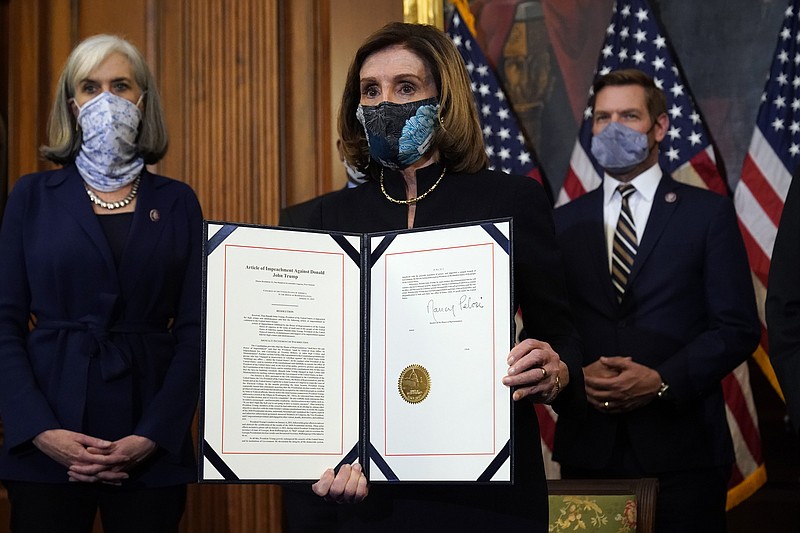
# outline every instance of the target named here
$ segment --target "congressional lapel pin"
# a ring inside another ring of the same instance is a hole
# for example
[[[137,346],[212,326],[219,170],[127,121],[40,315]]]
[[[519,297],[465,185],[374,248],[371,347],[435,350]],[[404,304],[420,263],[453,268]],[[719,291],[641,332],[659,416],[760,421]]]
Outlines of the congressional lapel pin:
[[[151,209],[149,215],[152,222],[158,222],[160,219],[160,214],[158,210],[156,209]]]
[[[668,203],[673,203],[677,200],[677,196],[675,192],[669,192],[665,194],[665,201]]]

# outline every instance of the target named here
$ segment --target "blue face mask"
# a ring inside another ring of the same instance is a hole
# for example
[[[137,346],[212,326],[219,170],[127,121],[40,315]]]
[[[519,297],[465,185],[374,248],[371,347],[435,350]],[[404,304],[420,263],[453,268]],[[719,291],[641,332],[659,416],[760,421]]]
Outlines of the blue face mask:
[[[409,103],[399,104],[388,102],[383,102],[375,106],[358,105],[356,116],[364,128],[371,157],[384,166],[395,170],[406,168],[420,159],[430,148],[431,142],[438,123],[437,115],[439,108],[438,99],[434,97]]]
[[[598,134],[593,136],[591,142],[591,152],[602,168],[612,174],[623,174],[632,170],[646,159],[650,151],[647,134],[632,129],[617,122],[611,122]]]

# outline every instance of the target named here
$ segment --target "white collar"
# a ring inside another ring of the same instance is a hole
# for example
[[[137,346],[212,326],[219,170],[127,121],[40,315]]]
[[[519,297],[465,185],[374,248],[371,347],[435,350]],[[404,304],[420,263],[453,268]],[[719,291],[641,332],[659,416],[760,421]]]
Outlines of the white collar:
[[[657,163],[652,166],[628,182],[634,186],[639,194],[649,203],[651,203],[663,174],[660,167]],[[624,184],[607,173],[605,173],[603,183],[604,205],[608,205],[611,201],[619,185]]]

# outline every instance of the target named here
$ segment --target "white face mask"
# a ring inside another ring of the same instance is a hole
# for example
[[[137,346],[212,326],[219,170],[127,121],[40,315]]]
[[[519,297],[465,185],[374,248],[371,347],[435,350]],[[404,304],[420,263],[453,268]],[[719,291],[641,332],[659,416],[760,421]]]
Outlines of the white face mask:
[[[143,160],[138,154],[136,142],[141,115],[138,105],[108,92],[104,92],[80,106],[77,119],[82,131],[82,144],[75,161],[80,174],[86,183],[95,189],[104,192],[115,191],[133,182],[140,174],[144,166]]]

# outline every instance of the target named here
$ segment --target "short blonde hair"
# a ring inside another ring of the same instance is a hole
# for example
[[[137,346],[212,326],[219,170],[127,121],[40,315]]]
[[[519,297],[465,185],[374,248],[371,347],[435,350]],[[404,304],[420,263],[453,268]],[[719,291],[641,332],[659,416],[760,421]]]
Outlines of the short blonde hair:
[[[75,47],[69,56],[60,76],[48,124],[48,135],[49,145],[41,147],[42,155],[55,163],[65,164],[74,161],[80,148],[82,140],[81,134],[77,126],[77,120],[72,111],[71,100],[75,95],[80,81],[84,79],[113,53],[120,53],[129,61],[134,79],[144,93],[144,108],[137,138],[138,153],[147,164],[155,163],[163,157],[168,147],[168,137],[158,89],[154,79],[142,55],[136,47],[128,41],[117,36],[101,34],[87,38]]]
[[[338,118],[338,127],[344,155],[350,164],[364,171],[370,166],[369,149],[363,128],[355,114],[360,101],[360,71],[367,58],[374,53],[393,46],[401,46],[418,56],[428,68],[435,82],[438,93],[440,126],[434,135],[432,146],[438,150],[441,160],[448,168],[458,172],[476,172],[488,165],[481,128],[466,68],[458,50],[444,33],[433,26],[395,22],[388,24],[367,38],[356,53],[348,72]]]

